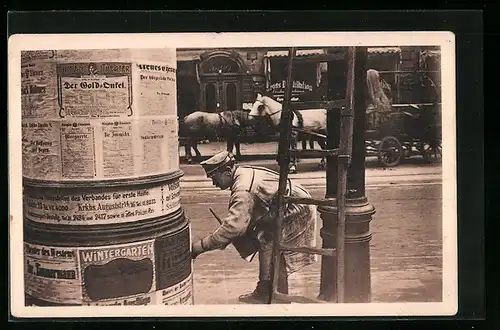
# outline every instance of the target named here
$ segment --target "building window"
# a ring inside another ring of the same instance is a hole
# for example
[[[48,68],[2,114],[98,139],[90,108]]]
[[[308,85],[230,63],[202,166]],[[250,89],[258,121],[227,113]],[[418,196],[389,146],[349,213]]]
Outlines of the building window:
[[[230,83],[226,85],[226,105],[228,110],[233,110],[238,108],[237,99],[237,88],[235,84],[234,83]]]
[[[209,112],[216,112],[217,108],[217,98],[216,87],[214,83],[207,83],[205,87],[205,94],[206,110]]]

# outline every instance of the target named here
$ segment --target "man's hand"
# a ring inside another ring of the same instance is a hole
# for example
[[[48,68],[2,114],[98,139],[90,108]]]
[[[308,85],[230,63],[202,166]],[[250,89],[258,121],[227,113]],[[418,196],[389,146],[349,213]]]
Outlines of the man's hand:
[[[191,252],[192,259],[194,259],[200,254],[204,252],[204,250],[201,243],[201,240],[199,240],[197,241],[192,243],[192,247]]]

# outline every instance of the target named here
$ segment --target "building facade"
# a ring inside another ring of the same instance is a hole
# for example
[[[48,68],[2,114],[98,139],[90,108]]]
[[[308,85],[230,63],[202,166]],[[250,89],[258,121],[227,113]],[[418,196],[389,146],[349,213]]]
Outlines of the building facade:
[[[282,101],[284,94],[289,51],[278,48],[190,49],[177,50],[177,78],[178,112],[179,118],[197,110],[212,112],[241,109],[249,109],[255,100],[255,92],[270,91],[278,101]],[[424,103],[432,99],[420,72],[427,71],[431,81],[438,87],[440,86],[440,59],[439,48],[413,47],[369,47],[367,67],[378,70],[383,78],[391,85],[393,94],[393,103]],[[344,47],[330,48],[299,49],[294,63],[292,97],[292,102],[322,101],[326,99],[328,84],[345,84],[346,62],[343,55]],[[338,94],[339,99],[345,97]],[[329,64],[331,73],[328,73]]]

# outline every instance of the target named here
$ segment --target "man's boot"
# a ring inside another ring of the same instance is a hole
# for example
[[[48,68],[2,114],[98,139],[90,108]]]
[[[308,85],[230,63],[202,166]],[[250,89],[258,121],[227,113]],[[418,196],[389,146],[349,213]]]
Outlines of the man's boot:
[[[277,291],[284,294],[288,294],[288,275],[286,269],[284,256],[282,255],[281,254],[278,282]]]
[[[244,303],[255,304],[267,304],[268,299],[271,288],[271,266],[272,250],[259,250],[259,280],[256,289],[251,293],[239,296],[239,301]],[[283,256],[281,256],[278,281],[278,292],[285,294],[288,294],[288,278],[285,266],[285,261]]]

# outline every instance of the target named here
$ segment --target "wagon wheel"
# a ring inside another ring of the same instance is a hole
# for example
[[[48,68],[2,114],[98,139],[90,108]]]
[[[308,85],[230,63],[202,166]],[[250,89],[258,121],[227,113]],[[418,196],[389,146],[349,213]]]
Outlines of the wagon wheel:
[[[421,153],[425,160],[429,163],[435,163],[439,162],[442,158],[442,147],[440,141],[436,141],[436,143],[435,144],[423,143],[421,147]]]
[[[398,165],[402,158],[404,158],[404,151],[402,146],[400,142],[396,137],[392,136],[385,136],[381,141],[379,145],[378,152],[378,159],[380,163],[387,167],[393,167]]]

